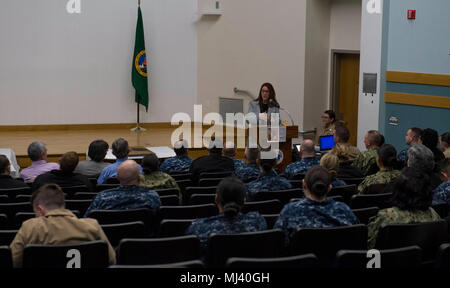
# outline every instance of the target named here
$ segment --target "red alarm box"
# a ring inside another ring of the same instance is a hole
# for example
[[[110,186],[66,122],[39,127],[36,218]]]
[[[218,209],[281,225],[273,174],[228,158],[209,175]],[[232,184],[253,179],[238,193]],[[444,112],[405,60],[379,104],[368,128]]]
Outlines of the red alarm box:
[[[416,19],[416,10],[408,10],[408,15],[407,15],[409,20],[413,20]]]

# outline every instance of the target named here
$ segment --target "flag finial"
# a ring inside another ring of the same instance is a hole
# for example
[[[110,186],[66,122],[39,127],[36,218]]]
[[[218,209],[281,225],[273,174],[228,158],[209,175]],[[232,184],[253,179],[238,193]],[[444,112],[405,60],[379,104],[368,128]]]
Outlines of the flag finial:
[[[140,7],[141,0],[138,0],[138,7]]]

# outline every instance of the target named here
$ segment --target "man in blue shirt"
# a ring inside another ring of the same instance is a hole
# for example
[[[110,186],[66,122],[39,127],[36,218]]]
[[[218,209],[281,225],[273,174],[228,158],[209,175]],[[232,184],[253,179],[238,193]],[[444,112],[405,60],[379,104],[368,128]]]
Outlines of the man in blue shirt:
[[[233,142],[226,142],[223,151],[223,155],[224,157],[228,157],[232,159],[234,163],[235,170],[236,170],[245,166],[244,162],[242,160],[238,159],[235,158],[236,154],[236,149]]]
[[[301,144],[300,153],[301,160],[294,163],[289,164],[284,170],[284,174],[288,179],[292,179],[295,174],[305,174],[310,167],[320,165],[319,160],[315,157],[315,153],[314,142],[311,140],[304,140]]]
[[[112,145],[112,153],[117,159],[115,163],[109,165],[103,169],[97,181],[98,184],[104,184],[108,178],[113,178],[117,176],[117,171],[119,166],[128,159],[128,155],[130,151],[128,143],[125,139],[119,138],[114,141]],[[142,167],[138,164],[138,168],[141,174],[143,173]]]
[[[241,179],[244,183],[248,183],[249,181],[254,180],[260,175],[260,169],[257,163],[257,159],[259,158],[260,153],[258,148],[246,148],[245,153],[246,165],[239,167],[235,168],[235,170],[234,175]]]
[[[120,186],[116,188],[102,191],[98,193],[85,213],[84,217],[88,217],[91,210],[124,210],[144,208],[148,208],[156,211],[161,205],[160,197],[157,192],[148,188],[141,187],[139,186],[140,180],[140,176],[138,164],[132,160],[125,160],[119,167],[117,173],[117,177],[120,183]]]
[[[160,167],[161,171],[169,174],[173,172],[181,172],[185,171],[187,173],[191,164],[193,160],[187,156],[187,151],[188,145],[186,140],[180,140],[174,143],[174,151],[176,154],[176,156],[165,160]]]
[[[450,158],[447,158],[441,162],[440,163],[441,176],[444,180],[444,182],[437,187],[433,192],[433,204],[438,204],[445,203],[450,205]]]

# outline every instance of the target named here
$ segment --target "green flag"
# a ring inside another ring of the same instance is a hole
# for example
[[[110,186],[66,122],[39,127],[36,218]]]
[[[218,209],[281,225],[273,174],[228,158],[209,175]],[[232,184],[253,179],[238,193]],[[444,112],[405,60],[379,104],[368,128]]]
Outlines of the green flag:
[[[140,7],[138,7],[138,16],[136,30],[135,41],[134,54],[132,62],[132,84],[136,91],[135,98],[135,102],[136,102],[145,106],[148,112],[148,99],[147,64],[145,47],[144,34],[143,23],[141,11]]]

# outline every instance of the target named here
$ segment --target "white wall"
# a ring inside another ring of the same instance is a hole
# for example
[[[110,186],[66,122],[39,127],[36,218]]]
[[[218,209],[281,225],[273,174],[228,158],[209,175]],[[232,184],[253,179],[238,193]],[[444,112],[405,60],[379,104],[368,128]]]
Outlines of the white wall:
[[[1,0],[0,5],[0,125],[100,123],[133,123],[136,119],[136,105],[134,101],[134,90],[131,84],[131,67],[137,15],[137,1],[109,0],[81,0],[81,14],[68,14],[66,10],[67,1],[57,0],[34,1],[28,0]],[[150,74],[149,86],[150,96],[149,113],[141,113],[141,122],[158,122],[169,121],[173,113],[184,110],[191,114],[197,91],[197,39],[196,24],[197,0],[144,0],[142,8]]]
[[[330,35],[330,49],[353,50],[360,50],[361,20],[361,4],[362,0],[333,0],[331,3]]]

